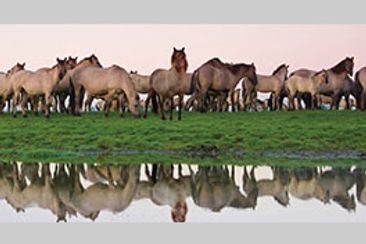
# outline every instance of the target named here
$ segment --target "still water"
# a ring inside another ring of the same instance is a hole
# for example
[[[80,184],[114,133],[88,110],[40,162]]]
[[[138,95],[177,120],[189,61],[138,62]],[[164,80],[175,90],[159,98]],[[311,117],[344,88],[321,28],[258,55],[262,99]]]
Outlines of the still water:
[[[0,163],[0,222],[150,222],[366,222],[366,191],[365,186],[366,178],[365,169],[356,167],[334,168],[326,166],[307,168],[293,168],[262,166],[231,166],[163,165],[152,164],[128,165],[52,164]]]

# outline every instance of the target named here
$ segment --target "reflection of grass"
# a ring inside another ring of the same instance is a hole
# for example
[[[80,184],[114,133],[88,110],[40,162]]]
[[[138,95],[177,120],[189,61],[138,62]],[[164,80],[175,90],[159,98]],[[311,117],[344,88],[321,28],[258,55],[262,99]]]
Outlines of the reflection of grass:
[[[0,115],[0,159],[5,160],[60,161],[69,160],[98,161],[104,159],[81,156],[78,151],[108,150],[113,151],[135,149],[157,149],[184,150],[202,145],[211,145],[224,150],[233,150],[240,149],[250,153],[268,150],[274,151],[329,150],[342,150],[346,149],[366,152],[366,113],[347,111],[301,111],[297,112],[247,113],[183,113],[183,121],[161,121],[159,117],[150,115],[148,119],[135,119],[128,115],[122,119],[116,114],[111,114],[110,118],[104,118],[101,113],[84,114],[80,117],[52,114],[50,119],[30,116],[25,119],[20,117],[14,119],[8,114]],[[171,161],[177,157],[158,155],[152,157],[148,155],[124,156],[110,157],[104,160],[144,160]],[[181,159],[187,161],[197,161],[197,159]],[[218,160],[205,160],[214,163]]]

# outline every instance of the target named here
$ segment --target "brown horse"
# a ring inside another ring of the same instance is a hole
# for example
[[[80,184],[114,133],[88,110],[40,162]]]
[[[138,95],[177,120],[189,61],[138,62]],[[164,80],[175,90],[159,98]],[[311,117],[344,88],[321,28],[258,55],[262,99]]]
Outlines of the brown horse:
[[[65,68],[66,59],[62,60],[62,59],[57,58],[57,64],[50,68],[43,68],[38,70],[34,72],[33,71],[23,70],[16,73],[10,76],[10,82],[12,83],[14,94],[13,93],[12,110],[13,116],[16,117],[16,106],[19,100],[22,106],[21,107],[23,116],[26,116],[26,104],[28,100],[28,96],[31,98],[43,96],[45,100],[45,116],[49,118],[49,108],[52,104],[53,97],[55,90],[56,86],[64,76],[66,72],[66,66]]]
[[[205,100],[209,92],[215,92],[220,94],[220,105],[224,102],[228,93],[234,94],[234,90],[236,86],[241,79],[245,77],[247,78],[255,85],[257,84],[257,80],[256,69],[253,63],[250,65],[242,63],[238,64],[232,64],[224,63],[217,58],[213,58],[205,63],[195,70],[192,76],[193,82],[195,85],[195,97],[199,100],[201,111],[203,111],[204,105]],[[232,95],[232,111],[235,111],[234,102],[234,98]]]
[[[142,75],[137,73],[137,71],[130,71],[130,76],[135,86],[137,92],[144,94],[149,92],[151,88],[150,81],[150,76],[146,75]]]
[[[166,99],[171,100],[170,119],[171,120],[173,119],[173,115],[174,103],[173,99],[175,95],[179,95],[179,103],[178,120],[181,120],[181,111],[183,103],[183,97],[185,93],[185,83],[186,85],[188,63],[186,57],[184,46],[181,50],[174,48],[173,53],[171,57],[171,67],[169,70],[163,69],[157,69],[151,74],[150,79],[151,88],[147,97],[145,105],[145,111],[144,118],[148,117],[147,116],[147,111],[150,99],[153,99],[152,104],[153,102],[154,111],[157,111],[156,105],[156,101],[154,101],[155,95],[157,95],[159,99],[160,111],[162,115],[162,120],[166,120],[164,109],[164,104]]]
[[[14,66],[9,70],[8,70],[6,74],[2,73],[0,73],[0,113],[2,113],[5,106],[6,100],[8,103],[9,109],[10,111],[10,100],[13,95],[13,89],[12,84],[10,81],[9,77],[13,74],[21,70],[24,70],[25,64],[25,63],[22,64],[18,63]]]
[[[323,84],[320,88],[320,94],[326,95],[332,97],[332,101],[331,108],[335,108],[338,109],[338,105],[340,100],[342,96],[346,96],[348,100],[350,92],[346,83],[348,75],[353,75],[354,61],[354,57],[346,57],[346,58],[331,68],[327,70],[328,78],[329,82],[327,84]],[[301,76],[309,78],[317,72],[312,70],[306,69],[300,69],[293,72],[290,76],[295,75]]]

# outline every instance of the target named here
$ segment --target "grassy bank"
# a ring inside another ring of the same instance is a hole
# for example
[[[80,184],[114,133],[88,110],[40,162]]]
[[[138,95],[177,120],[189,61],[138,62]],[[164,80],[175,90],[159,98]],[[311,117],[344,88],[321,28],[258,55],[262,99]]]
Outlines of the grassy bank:
[[[181,155],[127,155],[112,156],[107,153],[129,150],[155,150],[188,151],[195,150],[203,145],[207,147],[214,147],[221,151],[232,151],[241,150],[245,151],[247,156],[242,159],[243,163],[249,159],[260,162],[261,157],[254,156],[266,151],[281,152],[323,151],[352,150],[366,153],[366,113],[350,111],[298,111],[294,112],[228,113],[183,113],[183,121],[161,121],[159,117],[150,114],[148,119],[135,119],[128,115],[121,119],[117,113],[112,113],[109,118],[104,118],[103,113],[92,113],[84,114],[80,117],[75,117],[57,114],[52,114],[50,119],[31,115],[24,119],[20,117],[14,119],[8,114],[0,115],[0,159],[4,161],[12,160],[33,161],[102,161],[129,160],[133,162],[147,160],[153,162],[179,160],[184,161],[185,157]],[[225,161],[231,157],[221,157],[221,159],[208,158],[210,162]],[[98,157],[92,154],[102,151],[106,154]],[[186,158],[187,162],[199,160],[196,158]]]

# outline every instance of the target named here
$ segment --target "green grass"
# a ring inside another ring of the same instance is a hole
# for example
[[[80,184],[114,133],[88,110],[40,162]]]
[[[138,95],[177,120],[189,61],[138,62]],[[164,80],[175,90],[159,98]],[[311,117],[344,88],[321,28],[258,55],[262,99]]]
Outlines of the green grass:
[[[47,119],[42,116],[36,117],[30,115],[26,118],[12,118],[10,114],[0,114],[0,160],[9,161],[17,160],[21,161],[94,162],[160,162],[215,163],[231,163],[266,162],[270,163],[274,160],[280,161],[308,163],[309,159],[294,160],[284,157],[274,159],[270,157],[265,158],[256,156],[260,152],[269,151],[322,151],[353,150],[366,153],[366,113],[353,111],[297,111],[295,112],[221,113],[183,113],[183,120],[163,121],[157,116],[150,114],[148,119],[136,119],[129,115],[121,119],[117,113],[112,113],[109,118],[104,118],[103,113],[88,113],[78,117],[56,114],[51,114],[51,118]],[[109,155],[108,152],[124,150],[188,150],[202,145],[215,146],[222,151],[244,150],[248,155],[243,158],[237,158],[230,156],[221,156],[217,158],[207,158],[187,157],[180,155]],[[107,155],[101,156],[86,156],[84,152],[94,152],[103,150]],[[349,158],[340,160],[346,162],[350,162]],[[362,160],[350,160],[356,162]]]

